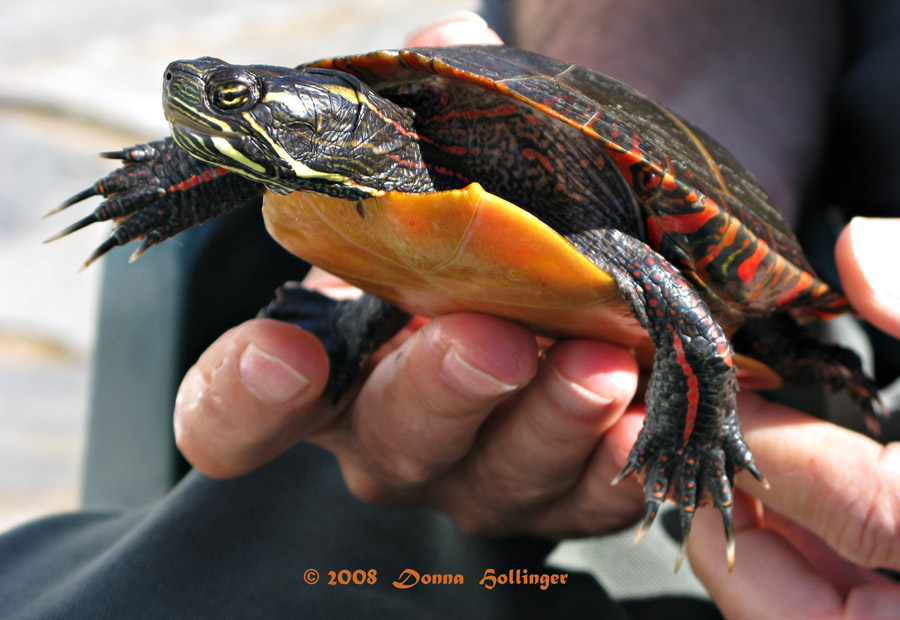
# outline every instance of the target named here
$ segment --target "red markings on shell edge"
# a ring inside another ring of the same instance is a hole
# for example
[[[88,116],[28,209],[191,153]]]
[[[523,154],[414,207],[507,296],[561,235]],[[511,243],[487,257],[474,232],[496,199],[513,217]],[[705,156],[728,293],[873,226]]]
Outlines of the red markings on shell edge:
[[[633,147],[629,150],[625,150],[620,147],[617,149],[608,149],[607,153],[614,162],[628,184],[634,188],[635,182],[632,167],[638,164],[644,163],[646,158],[639,149],[640,137],[633,133]],[[615,138],[615,134],[611,137]]]
[[[658,216],[659,224],[664,231],[685,234],[693,233],[697,231],[712,219],[721,213],[721,210],[716,202],[708,198],[704,202],[702,211],[674,214],[663,214]]]
[[[740,222],[737,218],[731,217],[726,217],[722,226],[719,230],[721,237],[715,245],[711,245],[706,248],[706,255],[696,262],[697,268],[703,270],[720,256],[721,252],[725,249],[733,246],[737,237],[741,227]]]
[[[783,307],[792,303],[800,294],[804,292],[812,285],[813,281],[812,275],[806,272],[800,272],[798,282],[792,287],[779,295],[776,299],[776,305],[779,307]]]
[[[740,263],[737,270],[737,274],[742,281],[746,282],[750,282],[754,277],[760,264],[769,251],[769,246],[761,239],[757,241],[757,245],[752,255]]]
[[[687,388],[686,398],[688,402],[683,435],[684,444],[686,447],[693,431],[698,409],[699,399],[699,382],[692,368],[686,358],[684,351],[684,347],[680,337],[673,331],[673,344],[676,351],[676,356],[677,362],[684,375]]]

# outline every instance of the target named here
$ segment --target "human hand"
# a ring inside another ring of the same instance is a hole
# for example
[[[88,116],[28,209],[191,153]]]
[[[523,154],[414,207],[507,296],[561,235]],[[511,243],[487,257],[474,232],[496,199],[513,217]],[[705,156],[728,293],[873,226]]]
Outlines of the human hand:
[[[541,356],[533,333],[522,327],[493,317],[471,314],[443,316],[399,335],[380,352],[358,394],[335,407],[321,393],[327,378],[328,364],[319,341],[296,326],[266,319],[250,321],[229,331],[213,344],[187,373],[179,392],[175,416],[176,438],[183,453],[200,471],[215,477],[231,477],[251,471],[302,440],[320,444],[337,455],[347,485],[358,498],[381,505],[424,504],[443,510],[467,531],[483,533],[531,532],[553,537],[604,532],[627,525],[642,512],[642,491],[636,483],[611,487],[609,482],[620,469],[642,421],[637,411],[623,416],[636,391],[638,371],[632,355],[623,349],[603,343],[571,340],[554,344]],[[316,286],[338,295],[333,283],[319,281]]]
[[[727,574],[718,518],[708,510],[698,512],[688,550],[692,566],[727,618],[900,618],[900,584],[873,570],[879,568],[900,569],[900,444],[882,445],[861,435],[765,401],[752,394],[742,394],[738,402],[746,440],[752,448],[759,467],[771,483],[770,491],[741,475],[737,485],[765,504],[765,527],[760,527],[751,501],[738,502],[735,513],[736,541],[739,557],[732,575]],[[841,236],[836,249],[842,283],[855,308],[871,322],[894,336],[900,336],[900,298],[891,261],[884,261],[884,253],[900,231],[900,220],[854,220]]]

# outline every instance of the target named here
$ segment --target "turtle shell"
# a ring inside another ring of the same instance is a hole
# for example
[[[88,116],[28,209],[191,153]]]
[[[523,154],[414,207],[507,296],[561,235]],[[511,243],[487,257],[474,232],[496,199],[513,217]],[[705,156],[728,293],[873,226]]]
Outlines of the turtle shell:
[[[376,91],[401,83],[425,80],[434,76],[464,81],[517,100],[582,131],[585,138],[599,141],[645,209],[644,235],[651,246],[670,258],[706,297],[717,298],[740,313],[766,314],[789,307],[798,319],[845,307],[846,301],[817,278],[804,255],[792,230],[755,180],[725,149],[694,126],[630,87],[600,73],[515,48],[500,46],[462,46],[441,48],[417,48],[327,59],[305,65],[352,73]]]

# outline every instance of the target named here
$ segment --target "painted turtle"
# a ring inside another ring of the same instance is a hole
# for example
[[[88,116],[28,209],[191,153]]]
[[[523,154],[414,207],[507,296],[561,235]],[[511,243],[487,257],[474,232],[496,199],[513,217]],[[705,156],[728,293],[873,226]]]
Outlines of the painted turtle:
[[[847,310],[846,298],[816,277],[791,230],[747,171],[716,142],[666,109],[619,82],[586,69],[510,47],[466,46],[388,51],[318,61],[293,69],[265,66],[235,66],[213,58],[174,62],[165,71],[163,100],[173,137],[105,155],[123,160],[124,166],[64,203],[61,209],[95,194],[108,198],[93,212],[58,236],[97,221],[115,219],[113,235],[93,253],[86,265],[117,245],[142,238],[137,252],[265,192],[263,212],[270,234],[293,253],[342,277],[371,294],[341,303],[287,284],[263,314],[304,325],[322,337],[332,361],[331,386],[338,394],[351,384],[363,358],[402,328],[414,313],[431,316],[463,310],[486,312],[522,322],[549,336],[600,337],[653,355],[646,422],[619,480],[635,472],[642,476],[648,508],[639,536],[651,525],[661,502],[670,497],[678,504],[685,544],[696,505],[708,500],[722,512],[732,564],[733,473],[745,469],[764,482],[744,441],[735,409],[736,371],[730,335],[739,351],[773,369],[786,382],[822,381],[848,389],[871,420],[882,414],[873,386],[853,354],[803,336],[796,323]]]

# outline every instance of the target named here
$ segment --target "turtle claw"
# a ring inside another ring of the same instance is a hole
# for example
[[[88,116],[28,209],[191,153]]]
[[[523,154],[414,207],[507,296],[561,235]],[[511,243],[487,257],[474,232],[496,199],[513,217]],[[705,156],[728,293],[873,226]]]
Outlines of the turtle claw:
[[[635,546],[641,542],[646,535],[656,518],[660,506],[659,502],[649,501],[647,503],[647,507],[643,521],[638,529],[632,542],[632,546]]]
[[[682,538],[679,544],[674,569],[674,574],[678,574],[686,556],[686,552],[688,539],[687,535],[683,534]]]
[[[107,151],[99,153],[99,157],[106,159],[112,159],[119,160],[123,161],[127,163],[133,161],[129,154],[132,151],[128,149],[122,149],[118,151]]]
[[[92,213],[59,232],[44,240],[43,244],[50,243],[97,222],[101,221],[96,213]]]
[[[891,415],[876,393],[870,399],[863,401],[863,421],[866,425],[866,429],[871,433],[873,437],[881,437],[881,422],[888,419]],[[858,403],[860,399],[856,399]]]
[[[864,415],[864,422],[867,429],[873,436],[878,437],[880,436],[882,431],[880,422],[876,416],[870,415]]]
[[[750,462],[750,463],[746,465],[745,469],[762,485],[764,489],[770,489],[771,487],[769,483],[756,466],[754,462]]]
[[[88,198],[99,195],[101,194],[96,186],[91,186],[69,198],[58,206],[44,214],[42,217],[46,218],[62,211]]]
[[[153,243],[148,239],[144,239],[139,247],[129,256],[128,261],[130,263],[136,261],[142,255],[146,252]]]
[[[144,144],[140,144],[114,151],[101,152],[99,156],[106,159],[111,159],[120,160],[126,164],[131,164],[142,163],[156,159],[158,155],[160,143],[165,143],[166,139]]]
[[[111,236],[94,250],[83,263],[78,271],[82,271],[89,267],[90,265],[110,251],[112,249],[120,244],[115,236]]]
[[[622,471],[611,481],[611,485],[613,486],[617,485],[637,470],[631,463],[628,463]]]
[[[733,520],[733,510],[731,506],[720,506],[719,510],[721,514],[726,538],[726,556],[728,571],[732,573],[735,562],[736,549]],[[687,554],[687,546],[689,541],[694,510],[692,508],[680,506],[681,520],[681,527],[682,533],[677,552],[674,570],[674,574],[678,573]]]
[[[688,542],[690,535],[693,517],[695,513],[693,506],[680,506],[681,528],[681,537],[675,563],[674,572],[676,575],[678,573],[686,555]]]
[[[722,516],[726,539],[726,554],[728,569],[732,573],[735,562],[736,549],[735,540],[733,518],[733,512],[731,507],[724,507],[720,509]]]
[[[839,348],[834,345],[822,345],[822,349],[831,356],[824,364],[826,384],[834,391],[844,389],[857,405],[863,416],[864,423],[868,431],[875,437],[880,437],[882,429],[882,423],[890,418],[890,413],[883,403],[880,398],[877,384],[865,374],[857,355],[849,350]]]

